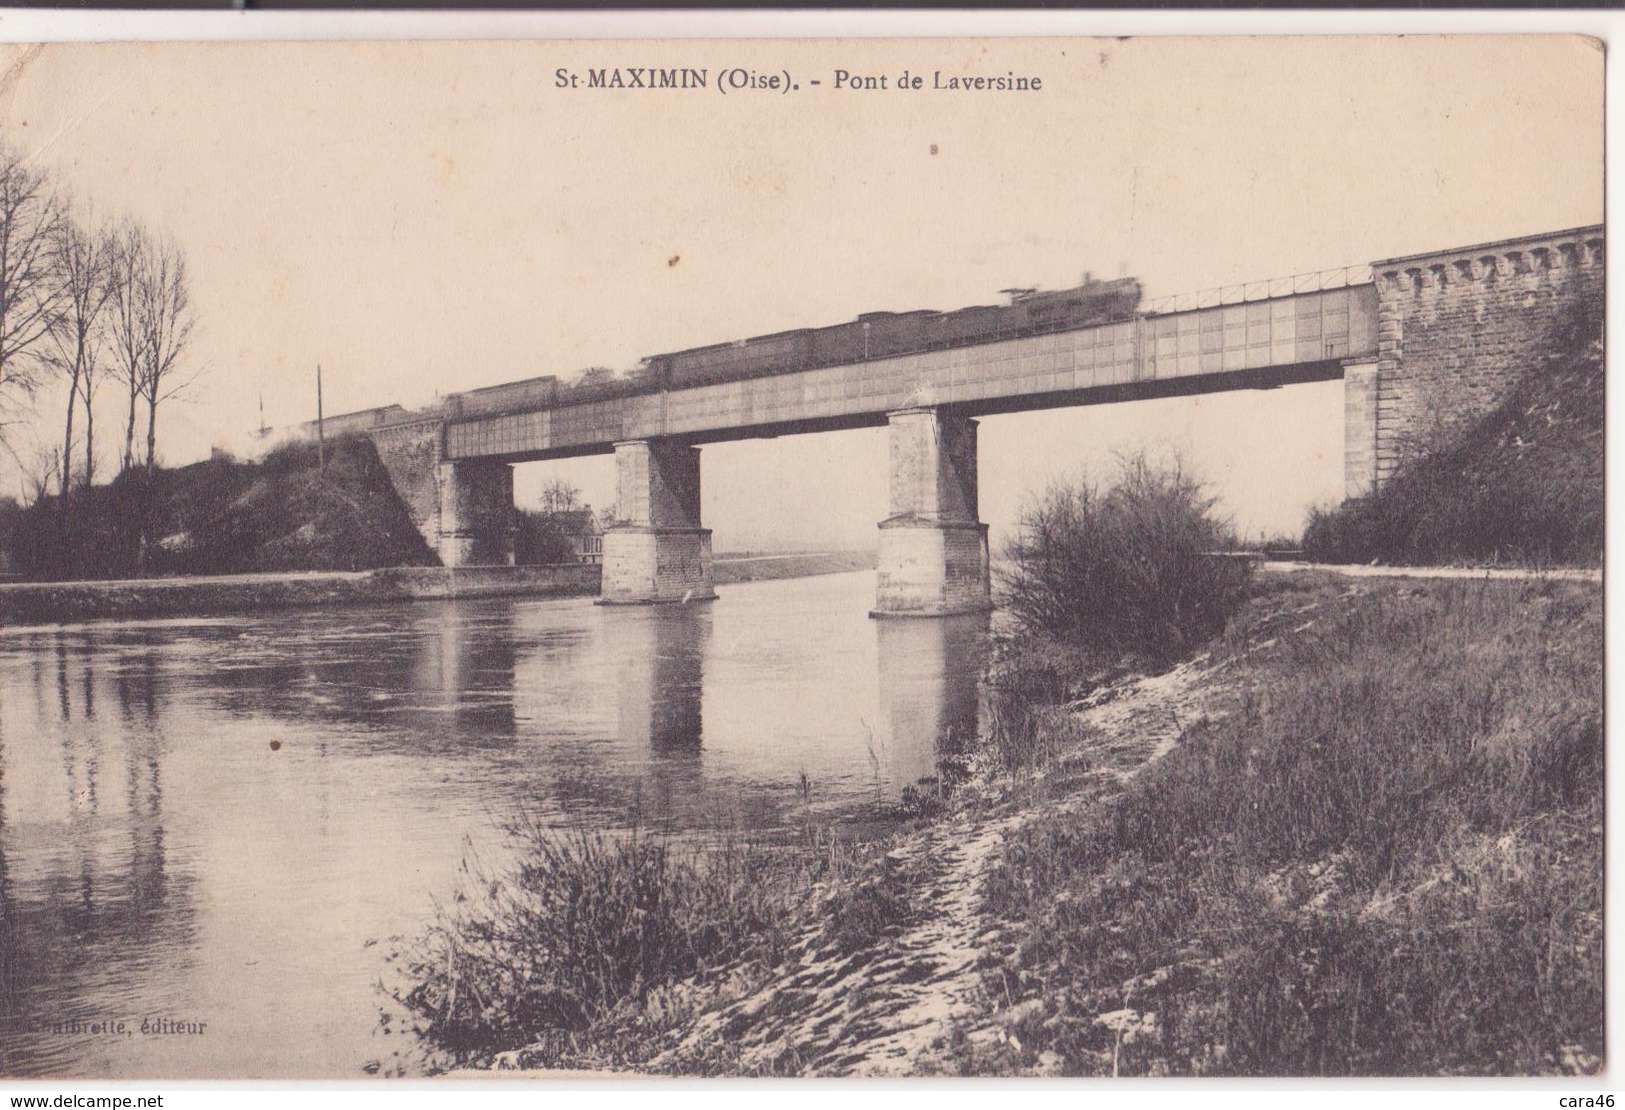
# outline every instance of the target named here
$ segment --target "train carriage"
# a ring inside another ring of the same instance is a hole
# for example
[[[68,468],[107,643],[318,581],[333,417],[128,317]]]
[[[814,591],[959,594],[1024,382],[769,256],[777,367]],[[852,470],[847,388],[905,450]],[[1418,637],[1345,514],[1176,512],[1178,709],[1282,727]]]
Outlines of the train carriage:
[[[805,328],[682,351],[654,357],[665,364],[664,387],[680,388],[724,382],[804,368],[810,361],[809,333]]]
[[[558,378],[552,374],[448,395],[443,402],[445,410],[452,416],[477,416],[486,414],[533,410],[552,406],[556,403],[558,394]]]
[[[1109,281],[1087,280],[1076,288],[1049,292],[1016,291],[1007,306],[974,306],[946,312],[927,310],[864,313],[853,321],[828,327],[792,330],[650,356],[633,373],[619,377],[606,370],[589,370],[572,382],[561,383],[552,375],[450,395],[444,404],[450,415],[467,417],[609,400],[635,394],[732,382],[817,367],[861,362],[914,352],[1132,320],[1140,300],[1140,285],[1132,278]]]
[[[865,361],[922,349],[929,345],[930,321],[941,314],[932,310],[917,310],[908,312],[878,312],[862,314],[854,322],[812,330],[813,361],[815,365],[831,365]]]
[[[950,347],[986,341],[1016,334],[1008,306],[973,306],[939,314],[927,328],[932,347]]]

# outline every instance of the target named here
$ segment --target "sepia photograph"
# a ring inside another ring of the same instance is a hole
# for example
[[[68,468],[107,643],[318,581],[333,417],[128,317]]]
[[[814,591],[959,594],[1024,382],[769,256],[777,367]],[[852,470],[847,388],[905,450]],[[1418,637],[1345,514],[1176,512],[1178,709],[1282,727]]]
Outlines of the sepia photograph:
[[[1604,42],[1577,34],[56,42],[0,44],[0,1081],[346,1080],[372,1090],[396,1081],[669,1077],[1428,1078],[1604,1076]]]

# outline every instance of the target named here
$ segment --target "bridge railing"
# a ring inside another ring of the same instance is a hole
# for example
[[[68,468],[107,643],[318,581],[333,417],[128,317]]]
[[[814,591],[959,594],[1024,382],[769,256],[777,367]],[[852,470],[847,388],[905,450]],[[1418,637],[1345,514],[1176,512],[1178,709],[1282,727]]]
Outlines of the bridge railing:
[[[1361,265],[1292,275],[1147,299],[1140,304],[1140,311],[1148,315],[1171,313],[1250,302],[1301,293],[1310,293],[1368,284],[1374,279],[1370,265]]]

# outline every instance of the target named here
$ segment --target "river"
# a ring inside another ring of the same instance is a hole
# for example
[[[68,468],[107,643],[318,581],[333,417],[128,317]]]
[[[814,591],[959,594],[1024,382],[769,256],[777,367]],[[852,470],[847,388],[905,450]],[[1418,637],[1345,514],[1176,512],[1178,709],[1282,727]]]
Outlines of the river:
[[[414,934],[457,886],[465,859],[502,860],[504,822],[523,811],[559,826],[618,829],[633,822],[695,832],[718,824],[767,832],[799,820],[872,821],[892,812],[907,786],[937,774],[942,743],[975,731],[986,620],[870,621],[874,574],[864,572],[726,586],[715,604],[609,609],[585,599],[501,599],[0,631],[0,1074],[11,1076],[362,1077],[364,1068],[404,1058],[378,1023],[388,937]]]

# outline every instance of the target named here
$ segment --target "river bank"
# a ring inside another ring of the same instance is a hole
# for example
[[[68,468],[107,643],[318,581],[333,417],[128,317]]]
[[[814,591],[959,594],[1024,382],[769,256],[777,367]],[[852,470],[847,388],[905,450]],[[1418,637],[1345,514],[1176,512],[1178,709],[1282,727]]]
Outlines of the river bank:
[[[841,848],[811,836],[829,867],[783,867],[753,885],[753,897],[803,909],[763,927],[763,944],[623,1003],[573,1033],[468,1060],[492,1068],[710,1075],[1139,1075],[1595,1074],[1602,1065],[1601,589],[1560,579],[1384,581],[1302,572],[1264,577],[1247,607],[1203,653],[1165,673],[1092,684],[1076,673],[1047,697],[1016,673],[955,789],[933,795],[888,839]]]
[[[368,571],[314,571],[59,582],[0,582],[0,627],[58,624],[100,619],[145,619],[211,615],[337,605],[515,596],[588,596],[598,594],[601,567],[593,564],[559,564],[542,566],[442,567],[399,567]],[[717,585],[803,577],[874,568],[874,552],[824,552],[718,558],[713,566]]]
[[[404,567],[352,572],[294,572],[118,580],[0,584],[0,626],[56,624],[98,619],[147,619],[387,602],[513,596],[564,596],[596,594],[601,568],[586,563],[527,567]]]
[[[719,586],[741,582],[783,579],[875,569],[877,554],[873,551],[832,551],[785,554],[719,555],[713,559],[713,582]]]

